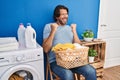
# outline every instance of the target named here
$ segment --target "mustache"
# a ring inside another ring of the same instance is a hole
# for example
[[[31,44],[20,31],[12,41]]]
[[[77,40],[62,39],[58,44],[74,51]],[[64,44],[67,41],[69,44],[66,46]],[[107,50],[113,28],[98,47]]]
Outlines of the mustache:
[[[65,18],[61,18],[64,19],[68,19],[68,17],[63,17]]]
[[[62,20],[58,20],[58,21],[61,25],[65,25],[67,22],[68,21],[64,22]]]

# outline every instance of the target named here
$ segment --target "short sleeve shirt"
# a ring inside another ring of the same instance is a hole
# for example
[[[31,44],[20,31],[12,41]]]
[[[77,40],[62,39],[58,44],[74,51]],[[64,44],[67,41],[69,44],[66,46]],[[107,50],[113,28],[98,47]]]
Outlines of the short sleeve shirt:
[[[71,27],[69,25],[66,25],[62,26],[58,26],[58,27],[53,40],[52,47],[58,44],[59,43],[63,44],[66,43],[72,43],[73,41],[73,35]],[[43,39],[48,38],[49,34],[50,36],[51,29],[51,25],[50,27],[51,22],[50,24],[46,24],[44,28],[43,35]],[[49,59],[49,61],[50,63],[56,61],[55,54],[53,51],[51,51],[48,53]]]

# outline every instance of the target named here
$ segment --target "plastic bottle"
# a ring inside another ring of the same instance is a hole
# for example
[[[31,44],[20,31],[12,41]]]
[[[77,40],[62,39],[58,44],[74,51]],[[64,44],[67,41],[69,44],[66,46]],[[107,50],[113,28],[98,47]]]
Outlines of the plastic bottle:
[[[25,48],[25,29],[26,29],[23,24],[24,23],[20,23],[19,25],[18,32],[17,30],[18,37],[19,47],[21,48]]]
[[[25,36],[26,46],[28,48],[36,48],[37,47],[36,44],[36,33],[34,29],[32,28],[31,23],[27,23],[27,27],[25,32]]]

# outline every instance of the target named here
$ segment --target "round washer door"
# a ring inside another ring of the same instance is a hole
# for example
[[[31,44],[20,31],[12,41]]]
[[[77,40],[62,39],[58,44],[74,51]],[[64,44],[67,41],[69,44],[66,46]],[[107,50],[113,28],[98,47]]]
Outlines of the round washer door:
[[[1,76],[1,80],[8,80],[11,75],[17,71],[22,70],[29,71],[31,74],[32,72],[33,80],[43,80],[41,77],[40,73],[38,73],[38,71],[36,69],[29,65],[16,65],[18,66],[14,66],[10,68]]]

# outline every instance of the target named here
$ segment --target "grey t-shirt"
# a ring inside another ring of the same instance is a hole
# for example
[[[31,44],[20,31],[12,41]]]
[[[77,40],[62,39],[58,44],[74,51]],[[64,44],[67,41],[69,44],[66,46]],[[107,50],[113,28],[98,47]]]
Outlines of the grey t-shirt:
[[[73,35],[71,27],[68,25],[63,25],[65,26],[60,26],[58,27],[53,40],[52,47],[58,44],[59,43],[63,43],[61,44],[68,43],[72,43],[73,41]],[[51,22],[50,24],[46,24],[44,28],[43,35],[43,39],[48,38],[49,35],[51,31],[51,25],[50,27]],[[49,51],[51,52],[49,54],[48,52],[49,60],[50,63],[56,61],[55,55],[53,51]]]

